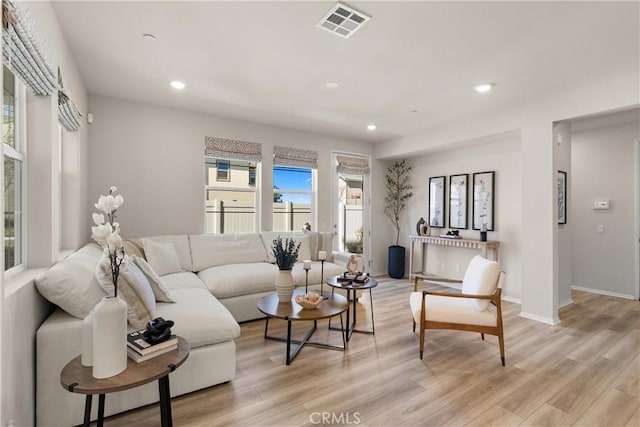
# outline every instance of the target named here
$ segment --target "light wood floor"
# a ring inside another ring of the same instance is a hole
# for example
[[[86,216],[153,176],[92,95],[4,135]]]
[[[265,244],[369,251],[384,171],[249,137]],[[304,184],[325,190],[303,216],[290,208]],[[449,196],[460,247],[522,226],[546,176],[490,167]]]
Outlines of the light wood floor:
[[[496,337],[481,340],[479,334],[449,331],[427,331],[424,360],[419,359],[418,336],[412,333],[408,301],[411,286],[408,281],[383,279],[374,292],[376,336],[354,334],[345,353],[306,346],[289,367],[284,364],[284,343],[263,340],[264,320],[242,324],[242,335],[237,341],[237,377],[231,382],[173,399],[173,417],[175,426],[308,426],[322,424],[322,413],[328,413],[327,424],[374,426],[517,426],[640,426],[640,302],[579,292],[572,293],[575,303],[560,310],[561,323],[555,327],[518,317],[520,306],[504,302],[506,341],[506,367],[501,367]],[[159,410],[156,404],[107,419],[107,426],[159,426]],[[321,328],[315,338],[327,338],[339,344],[339,333]],[[363,297],[358,318],[367,327],[368,297]],[[284,322],[272,321],[269,333],[284,332]],[[309,325],[302,323],[295,329],[300,333]]]

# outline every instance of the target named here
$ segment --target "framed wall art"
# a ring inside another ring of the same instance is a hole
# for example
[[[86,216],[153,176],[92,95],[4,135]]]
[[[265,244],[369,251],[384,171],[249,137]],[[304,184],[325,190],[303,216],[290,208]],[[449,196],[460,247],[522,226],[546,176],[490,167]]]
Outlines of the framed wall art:
[[[557,224],[567,224],[567,208],[566,204],[567,200],[567,173],[563,171],[558,171],[557,174]]]
[[[494,182],[495,174],[494,170],[489,172],[473,173],[473,230],[494,231],[494,192],[495,186]]]
[[[468,191],[468,174],[450,175],[449,192],[449,227],[456,229],[467,229],[468,227],[467,221]]]
[[[445,176],[441,176],[439,177],[433,177],[429,178],[429,225],[432,227],[445,227]]]

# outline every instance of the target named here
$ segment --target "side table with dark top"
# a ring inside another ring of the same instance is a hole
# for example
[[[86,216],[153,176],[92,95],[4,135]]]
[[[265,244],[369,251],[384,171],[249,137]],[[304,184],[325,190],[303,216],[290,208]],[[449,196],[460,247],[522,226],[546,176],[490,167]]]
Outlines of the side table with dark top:
[[[336,295],[321,302],[317,308],[313,309],[305,309],[295,302],[295,297],[307,293],[302,289],[295,289],[291,302],[283,303],[280,302],[276,293],[271,294],[263,297],[259,300],[257,306],[258,310],[267,316],[266,318],[264,338],[282,342],[286,342],[286,365],[289,365],[305,345],[344,351],[346,347],[344,328],[341,328],[343,345],[339,346],[326,343],[311,342],[309,340],[316,330],[318,320],[334,317],[339,315],[343,326],[342,315],[347,309],[348,305],[346,299],[340,295]],[[272,336],[268,335],[269,318],[279,318],[287,321],[287,334],[286,338]],[[313,321],[313,325],[302,340],[291,340],[292,321]],[[292,351],[291,347],[292,343],[297,345]]]
[[[333,288],[332,291],[332,295],[335,295],[335,289],[344,289],[347,293],[347,300],[352,303],[352,309],[348,308],[346,312],[346,329],[345,333],[347,342],[349,341],[353,332],[369,334],[375,334],[374,315],[373,308],[372,289],[378,285],[378,283],[376,279],[369,277],[365,283],[360,283],[349,280],[339,280],[340,276],[335,276],[328,279],[326,283]],[[357,318],[356,313],[357,304],[356,291],[367,290],[368,288],[369,292],[372,330],[369,331],[365,330],[355,329],[356,320]],[[351,311],[353,311],[353,320],[350,322]],[[330,325],[330,329],[338,329]]]
[[[105,394],[131,389],[148,383],[157,379],[159,387],[161,418],[161,427],[172,427],[169,374],[182,365],[189,355],[190,351],[190,344],[183,338],[178,336],[178,348],[174,350],[138,364],[128,357],[127,367],[122,373],[108,378],[99,379],[92,376],[92,367],[81,366],[81,355],[77,356],[64,367],[60,376],[62,386],[69,392],[86,394],[84,418],[84,426],[89,426],[91,414],[92,398],[95,393],[99,395],[97,426],[102,427],[104,419]]]

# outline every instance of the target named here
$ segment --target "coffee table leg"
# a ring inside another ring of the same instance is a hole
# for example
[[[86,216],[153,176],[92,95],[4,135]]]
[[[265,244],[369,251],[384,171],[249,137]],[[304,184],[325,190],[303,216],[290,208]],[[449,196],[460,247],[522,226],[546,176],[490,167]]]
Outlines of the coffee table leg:
[[[84,423],[83,425],[86,427],[89,427],[90,423],[91,414],[92,400],[92,395],[87,393],[85,401]]]
[[[160,401],[161,419],[161,427],[172,427],[172,419],[171,408],[170,393],[169,376],[167,375],[158,380],[159,388]]]
[[[290,353],[291,341],[291,332],[292,324],[291,320],[287,319],[287,330],[286,351],[286,365],[289,365],[291,361]]]
[[[98,415],[97,426],[99,427],[103,427],[104,417],[105,396],[105,394],[99,394],[98,409]]]
[[[375,329],[374,316],[373,305],[372,292],[372,288],[369,288],[370,296],[370,304],[371,314],[372,330],[372,334],[375,334]]]

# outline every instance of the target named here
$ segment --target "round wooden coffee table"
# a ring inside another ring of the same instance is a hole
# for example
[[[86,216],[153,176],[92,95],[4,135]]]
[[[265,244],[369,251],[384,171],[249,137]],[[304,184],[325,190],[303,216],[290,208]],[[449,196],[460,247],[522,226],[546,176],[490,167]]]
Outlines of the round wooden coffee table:
[[[158,380],[159,388],[161,416],[161,423],[162,427],[172,426],[169,374],[182,365],[189,355],[190,351],[190,344],[183,338],[178,336],[178,345],[177,349],[140,363],[127,358],[127,368],[121,373],[112,377],[102,379],[94,378],[92,374],[92,367],[81,366],[81,355],[77,356],[64,367],[60,376],[62,386],[68,391],[86,395],[84,419],[84,425],[89,426],[91,413],[92,395],[99,394],[98,416],[97,425],[103,426],[105,394],[130,389]]]
[[[334,289],[343,289],[347,291],[347,300],[352,302],[353,317],[353,321],[350,322],[351,309],[348,308],[346,312],[346,329],[345,333],[347,342],[349,341],[353,332],[369,334],[375,334],[374,315],[373,308],[372,289],[378,285],[378,283],[376,279],[369,277],[365,283],[360,283],[348,280],[340,280],[341,276],[335,276],[327,279],[327,284],[333,288],[332,295],[335,295]],[[365,330],[355,329],[356,319],[356,310],[357,304],[356,291],[361,290],[367,290],[368,288],[370,295],[371,323],[372,325],[372,330]],[[336,328],[329,327],[333,329],[338,329]],[[353,297],[351,294],[353,291]]]
[[[295,302],[295,295],[305,295],[304,289],[295,289],[291,302],[281,304],[276,293],[262,297],[258,302],[257,306],[258,310],[266,315],[265,331],[264,336],[265,339],[286,342],[286,365],[289,365],[298,354],[304,345],[345,351],[346,343],[342,315],[348,308],[347,299],[340,295],[336,295],[324,301],[315,309],[305,309]],[[308,341],[317,329],[317,321],[323,319],[329,318],[340,315],[343,346],[339,346],[323,343],[314,342]],[[282,319],[287,321],[287,334],[286,338],[272,336],[268,335],[269,318],[275,318]],[[292,321],[313,321],[313,325],[302,340],[292,340],[291,335]],[[291,343],[296,344],[295,348],[291,348]]]

